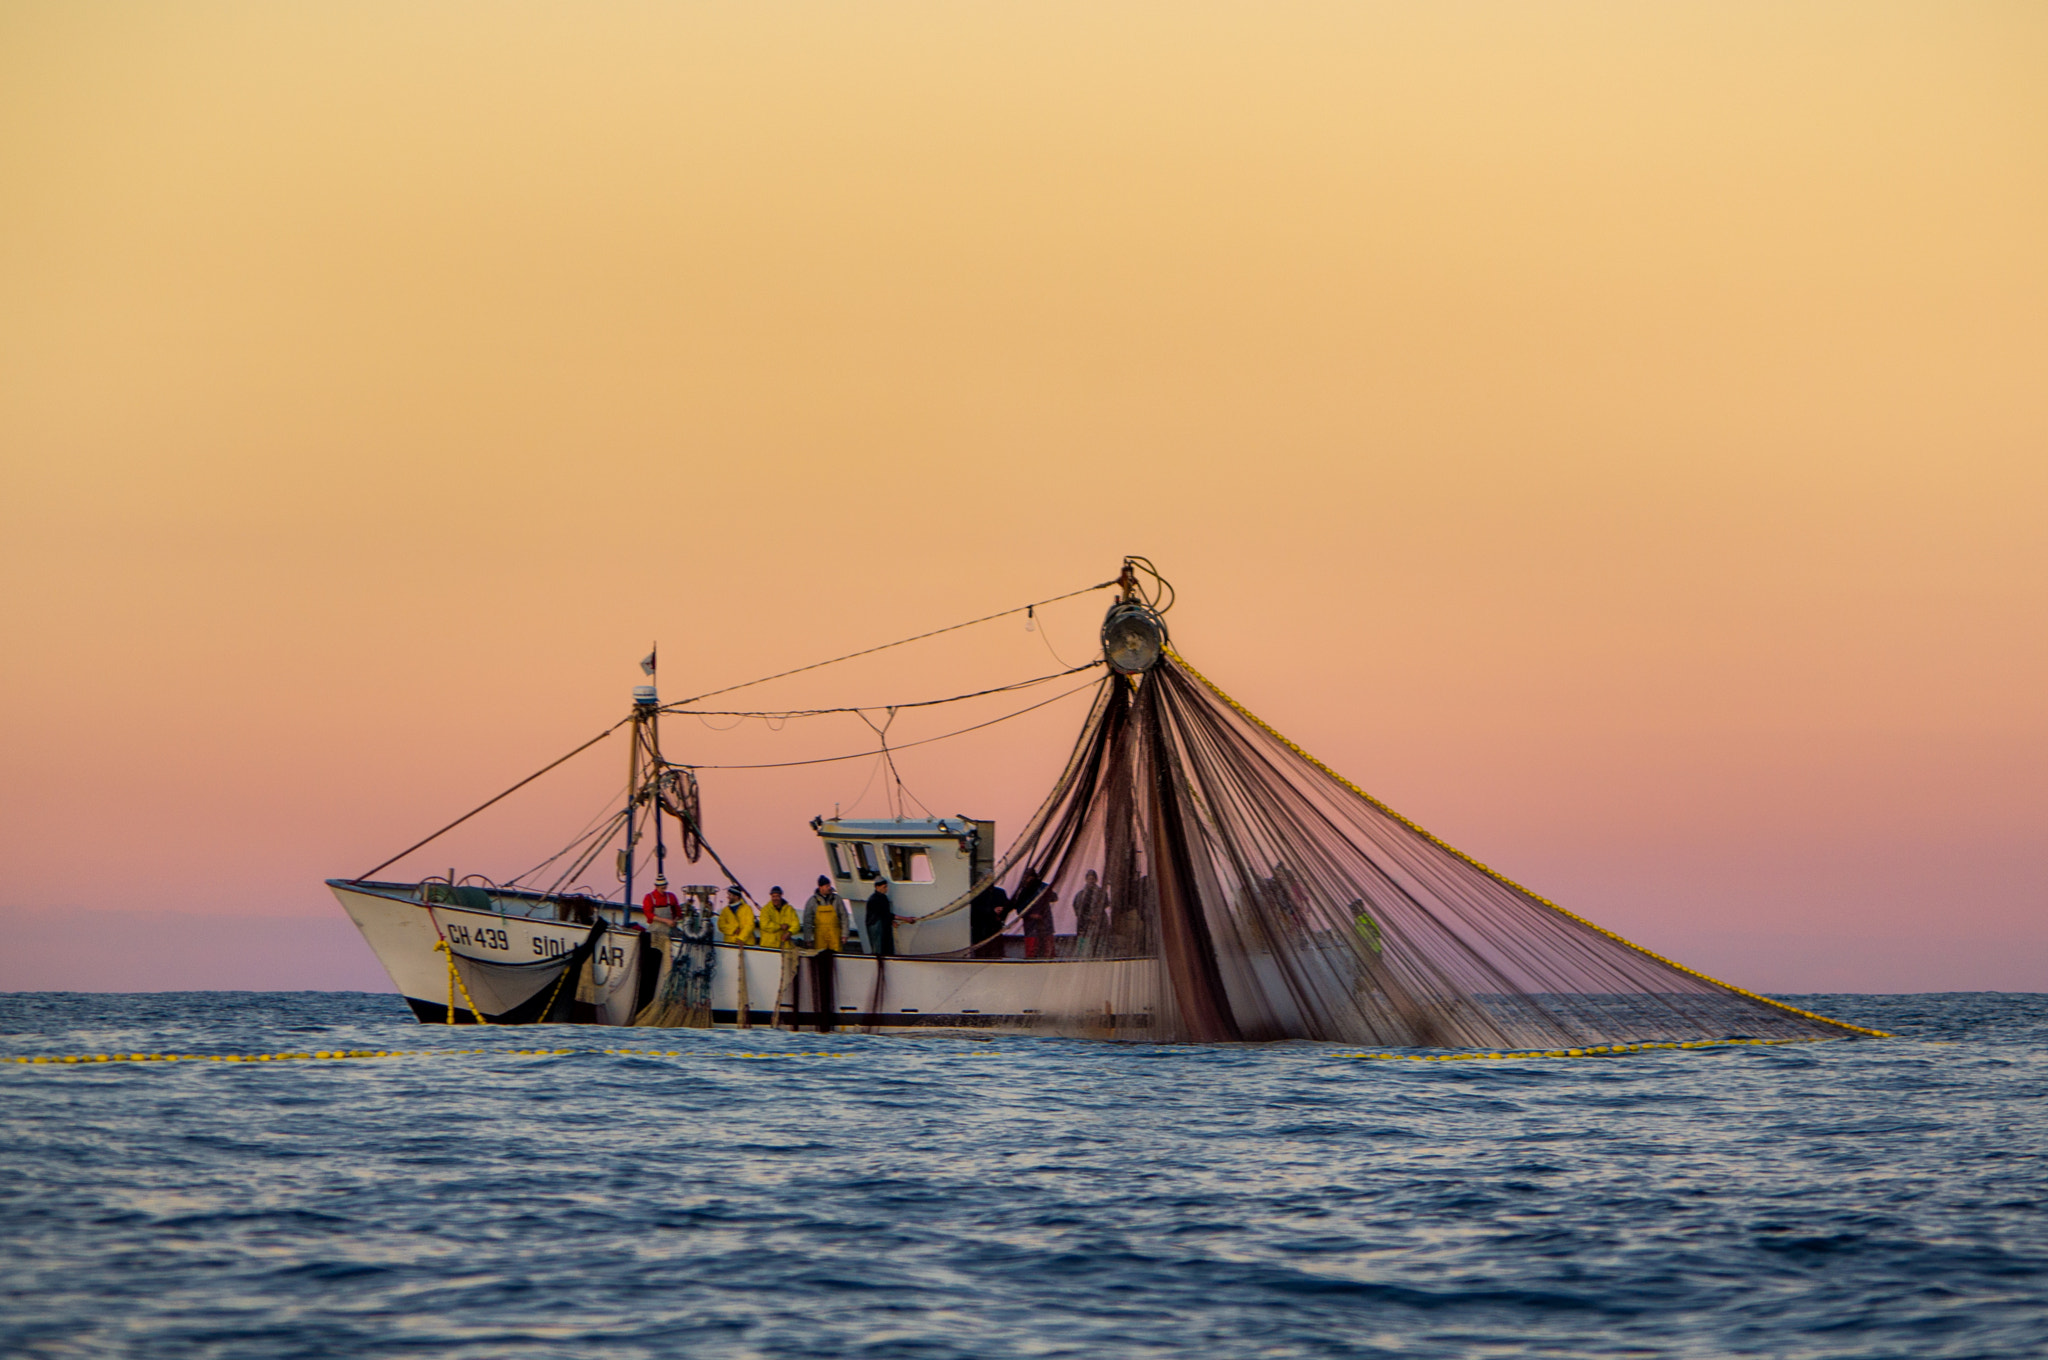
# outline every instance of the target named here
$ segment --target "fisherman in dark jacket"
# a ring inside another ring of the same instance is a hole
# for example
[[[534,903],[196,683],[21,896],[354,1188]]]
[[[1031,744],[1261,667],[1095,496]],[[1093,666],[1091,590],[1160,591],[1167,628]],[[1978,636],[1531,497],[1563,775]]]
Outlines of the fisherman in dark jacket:
[[[869,953],[878,956],[895,955],[894,926],[899,922],[908,923],[909,919],[893,915],[893,905],[888,893],[889,885],[887,879],[878,879],[865,905],[864,930]]]
[[[1104,950],[1108,929],[1108,915],[1109,899],[1107,891],[1100,883],[1096,869],[1085,871],[1085,882],[1074,898],[1073,907],[1076,923],[1076,950],[1085,957]]]
[[[974,943],[973,956],[983,958],[1003,958],[1003,945],[1000,937],[1011,908],[1010,898],[999,882],[992,883],[972,899],[969,906],[970,934]]]
[[[1054,950],[1054,924],[1052,908],[1059,894],[1045,883],[1037,868],[1026,868],[1013,904],[1023,924],[1027,959],[1052,958]]]

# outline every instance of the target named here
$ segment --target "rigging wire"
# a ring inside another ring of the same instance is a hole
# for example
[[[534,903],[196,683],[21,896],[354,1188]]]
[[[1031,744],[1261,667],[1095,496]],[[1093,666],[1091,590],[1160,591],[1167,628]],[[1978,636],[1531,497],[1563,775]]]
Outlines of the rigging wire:
[[[1098,687],[1100,682],[1091,682],[993,719],[932,737],[902,743],[886,749],[891,753],[948,739],[1001,723],[1058,702],[1073,695]],[[692,765],[688,768],[700,770],[741,770],[786,768],[821,764],[866,758],[884,754],[884,750],[877,749],[813,759],[753,764],[714,764]]]
[[[979,618],[852,653],[704,693],[674,705],[663,706],[665,711],[681,711],[683,705],[699,702],[704,699],[816,669],[973,626],[1022,611],[1086,594],[1098,590],[1116,586],[1119,582],[1112,580],[1033,602]],[[356,881],[363,881],[436,840],[535,780],[605,739],[619,728],[634,720],[634,716],[630,714],[588,741],[419,841],[356,877]],[[835,757],[815,761],[783,762],[782,766],[823,763],[875,754],[874,752],[863,752],[853,756]],[[778,768],[777,764],[753,765],[706,766],[701,768],[743,769],[750,768]],[[760,716],[766,718],[787,718],[798,714],[770,713],[757,713],[738,716]],[[948,735],[958,735],[992,724],[984,723]],[[1006,686],[980,693],[993,693],[1024,686]],[[932,738],[909,744],[918,745],[945,738]],[[1028,708],[1005,717],[1013,717],[1032,710]],[[821,713],[858,710],[817,710]],[[928,703],[949,702],[953,700],[928,701]],[[898,707],[927,706],[926,703]],[[965,695],[958,698],[972,698],[978,695]],[[1054,675],[1043,679],[1060,678]],[[997,722],[1007,720],[1000,717]]]
[[[1058,664],[1065,668],[1067,673],[1086,668],[1084,666],[1074,666],[1064,660],[1053,646],[1049,636],[1049,630],[1042,628],[1036,630],[1049,653]],[[1099,660],[1085,665],[1098,665],[1103,663]]]
[[[362,881],[423,847],[579,754],[602,741],[618,728],[633,720],[629,715],[593,738],[418,842],[358,876],[356,881]]]
[[[1156,613],[1162,615],[1171,609],[1177,598],[1171,583],[1166,580],[1149,559],[1141,556],[1126,556],[1125,561],[1127,570],[1132,570],[1132,587],[1139,601]],[[1135,578],[1135,571],[1141,571],[1150,576],[1155,584],[1149,593]]]
[[[1014,614],[1117,585],[1117,580],[1111,580],[1019,606],[986,616],[829,659],[707,692],[679,702],[683,704],[695,703],[714,696],[761,684],[970,627]]]
[[[902,782],[889,751],[887,734],[897,715],[897,710],[893,707],[886,710],[886,719],[879,725],[864,712],[856,714],[875,734],[880,744],[880,765],[893,779],[893,794],[885,789],[892,817],[898,820],[902,818],[901,805]]]
[[[1106,664],[1101,659],[1070,667],[1061,659],[1063,670],[1043,676],[944,698],[889,704],[791,710],[700,710],[683,707],[692,700],[661,706],[662,713],[677,716],[759,718],[771,723],[790,719],[853,713],[883,708],[892,710],[938,706],[1028,688]],[[732,728],[712,728],[717,731],[726,731]]]
[[[601,823],[607,823],[617,815],[616,809],[624,794],[623,790],[607,796],[599,811],[574,835],[564,847],[535,866],[507,881],[506,887],[517,886],[521,881],[547,868],[582,845],[587,838],[598,830]]]
[[[847,805],[854,813],[858,813],[862,804],[882,767],[879,762],[870,768],[870,772],[859,792]],[[835,801],[835,820],[838,816],[838,805]]]
[[[905,798],[918,805],[928,818],[932,811],[907,789],[888,743],[888,731],[898,715],[898,710],[892,707],[887,710],[887,719],[879,726],[863,712],[857,715],[875,732],[881,744],[881,763],[893,780],[893,795],[890,800],[892,816],[899,821],[903,819]]]
[[[610,843],[615,832],[628,821],[628,811],[622,810],[613,814],[599,831],[590,841],[587,848],[572,864],[570,869],[559,876],[546,891],[545,896],[552,897],[559,895],[564,884],[581,875]],[[589,895],[599,897],[604,896],[593,891]]]

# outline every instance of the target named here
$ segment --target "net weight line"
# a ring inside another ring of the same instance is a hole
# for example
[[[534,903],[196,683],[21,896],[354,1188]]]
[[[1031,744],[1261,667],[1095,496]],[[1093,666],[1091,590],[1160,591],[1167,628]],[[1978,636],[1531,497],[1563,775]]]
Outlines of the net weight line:
[[[1730,992],[1806,1019],[1872,1037],[1892,1037],[1887,1032],[1855,1025],[1807,1011],[1706,975],[1639,945],[1555,903],[1503,875],[1446,842],[1359,787],[1255,715],[1169,648],[1168,655],[1189,675],[1248,722],[1333,781],[1406,829],[1509,889],[1660,964]]]
[[[722,1061],[798,1060],[866,1056],[842,1051],[810,1051],[791,1053],[740,1052],[723,1054],[639,1048],[550,1048],[516,1049],[472,1048],[464,1049],[346,1050],[252,1054],[116,1053],[14,1056],[0,1059],[4,1064],[62,1066],[120,1063],[284,1063],[318,1061],[357,1061],[414,1057],[540,1057],[573,1056],[710,1057]],[[1302,1060],[1360,1060],[1414,1062],[1454,1062],[1484,1060],[1521,1060],[1610,1057],[1650,1052],[1837,1042],[1828,1038],[1806,1039],[1728,1039],[1610,1045],[1579,1049],[1421,1054],[1341,1052],[1306,1055]],[[1001,1056],[1000,1052],[979,1048],[948,1056],[977,1059]],[[928,1048],[917,1055],[921,1058],[932,1056]]]

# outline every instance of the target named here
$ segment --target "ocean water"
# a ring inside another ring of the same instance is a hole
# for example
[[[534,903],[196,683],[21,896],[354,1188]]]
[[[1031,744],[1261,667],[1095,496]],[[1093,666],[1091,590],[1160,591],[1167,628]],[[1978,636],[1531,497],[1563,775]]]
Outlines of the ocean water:
[[[2021,1357],[2048,1351],[2048,996],[1802,997],[1799,1004],[1900,1034],[1895,1040],[1470,1063],[1365,1062],[1320,1045],[1171,1048],[1039,1039],[419,1027],[394,996],[203,993],[159,995],[0,994],[0,1053],[483,1049],[477,1054],[261,1064],[0,1065],[0,1354],[44,1357],[917,1357]],[[680,1056],[512,1055],[538,1047],[660,1046]]]

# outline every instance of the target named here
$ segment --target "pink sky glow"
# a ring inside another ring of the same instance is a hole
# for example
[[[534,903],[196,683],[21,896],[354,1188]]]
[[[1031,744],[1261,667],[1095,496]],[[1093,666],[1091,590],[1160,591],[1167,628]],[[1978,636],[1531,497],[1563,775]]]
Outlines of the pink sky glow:
[[[0,24],[0,926],[0,988],[384,987],[321,880],[360,871],[617,720],[652,640],[672,699],[1105,580],[1126,551],[1150,555],[1180,589],[1174,639],[1190,660],[1272,724],[1435,833],[1575,911],[1716,976],[1772,991],[2048,988],[2048,9],[2022,4],[856,6],[203,3],[145,9],[26,2]],[[1092,656],[1101,597],[735,695],[770,707],[913,700],[1037,675]],[[885,809],[866,762],[704,775],[707,826],[749,883],[796,885],[818,872],[811,815]],[[1020,823],[1055,773],[1083,711],[1079,697],[900,761],[923,805]],[[554,850],[624,783],[624,750],[609,743],[394,871],[515,873]],[[843,717],[786,725],[669,723],[669,753],[715,766],[861,750],[870,733]],[[999,699],[898,720],[904,741],[1006,711]]]

